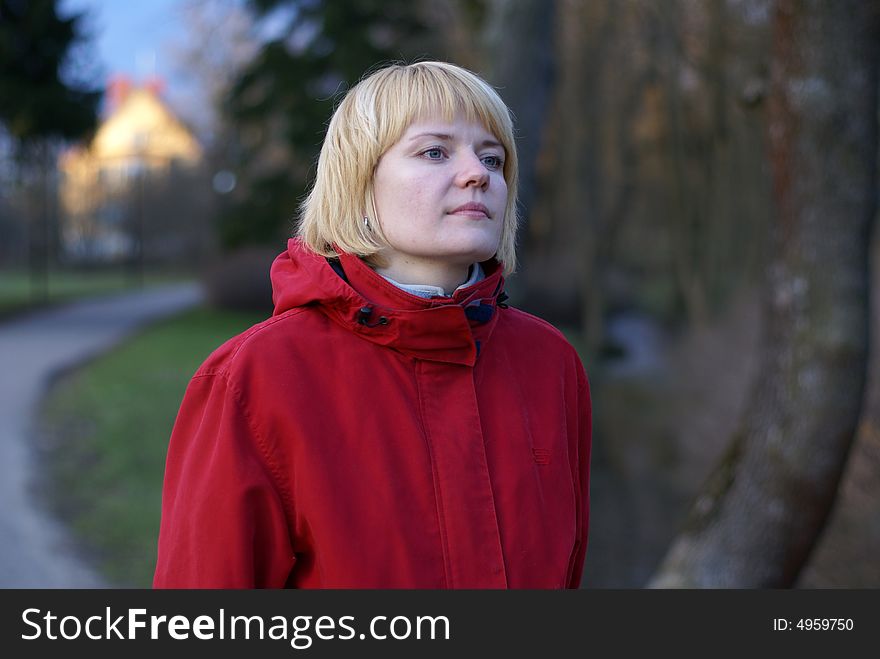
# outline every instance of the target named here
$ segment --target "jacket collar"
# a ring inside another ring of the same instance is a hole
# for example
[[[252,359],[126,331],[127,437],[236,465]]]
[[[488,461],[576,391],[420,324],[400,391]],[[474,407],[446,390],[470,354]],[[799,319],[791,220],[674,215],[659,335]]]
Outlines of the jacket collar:
[[[389,347],[413,358],[474,366],[480,350],[489,340],[496,323],[498,298],[502,294],[504,281],[499,262],[492,260],[481,263],[487,277],[473,285],[457,290],[451,298],[422,298],[402,290],[386,280],[355,255],[340,252],[338,264],[345,275],[341,277],[328,260],[304,247],[298,239],[290,239],[286,253],[279,255],[272,267],[273,297],[276,304],[275,315],[297,306],[316,304],[333,321],[370,342]]]

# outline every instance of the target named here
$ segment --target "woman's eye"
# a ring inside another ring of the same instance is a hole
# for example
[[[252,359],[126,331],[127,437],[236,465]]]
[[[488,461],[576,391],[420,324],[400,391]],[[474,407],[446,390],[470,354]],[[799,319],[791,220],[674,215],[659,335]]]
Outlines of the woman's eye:
[[[499,169],[503,165],[503,161],[497,156],[487,156],[483,158],[483,162],[491,169]]]
[[[442,149],[436,148],[432,148],[423,152],[423,155],[427,156],[429,159],[436,160],[443,158],[443,153]]]

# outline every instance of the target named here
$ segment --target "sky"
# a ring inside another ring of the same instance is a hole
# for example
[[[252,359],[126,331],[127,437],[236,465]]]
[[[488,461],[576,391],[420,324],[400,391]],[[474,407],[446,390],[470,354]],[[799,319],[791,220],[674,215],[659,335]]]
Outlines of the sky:
[[[186,31],[185,6],[194,0],[59,0],[60,14],[65,15],[87,12],[86,30],[91,36],[91,52],[98,62],[86,62],[90,72],[94,69],[99,83],[103,86],[111,76],[125,75],[137,83],[155,76],[165,83],[163,97],[174,111],[198,132],[210,123],[210,111],[206,110],[209,101],[203,97],[207,88],[198,84],[182,67],[172,53],[204,36]],[[258,41],[276,38],[283,32],[291,17],[290,10],[281,9],[259,21],[255,28]],[[221,16],[230,9],[230,4],[244,6],[245,0],[226,0],[212,6]],[[202,0],[210,4],[215,0]]]
[[[63,14],[86,11],[89,15],[88,26],[93,34],[94,50],[99,59],[99,67],[105,75],[124,74],[136,80],[142,80],[153,75],[163,78],[169,86],[169,94],[174,95],[174,86],[181,83],[173,78],[174,65],[167,53],[168,46],[185,38],[181,17],[182,0],[62,0],[60,6]]]

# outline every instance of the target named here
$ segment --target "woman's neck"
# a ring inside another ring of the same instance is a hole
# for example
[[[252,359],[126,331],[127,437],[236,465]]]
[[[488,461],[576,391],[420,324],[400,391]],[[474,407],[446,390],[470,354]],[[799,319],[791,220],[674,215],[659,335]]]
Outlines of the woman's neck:
[[[430,263],[407,260],[401,260],[375,267],[376,272],[401,284],[437,286],[449,295],[462,284],[467,281],[469,273],[469,265],[451,265],[447,263]]]

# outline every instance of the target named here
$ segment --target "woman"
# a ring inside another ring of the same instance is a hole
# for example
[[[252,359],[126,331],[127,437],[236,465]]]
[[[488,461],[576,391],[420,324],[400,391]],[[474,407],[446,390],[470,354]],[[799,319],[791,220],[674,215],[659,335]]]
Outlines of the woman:
[[[332,117],[320,155],[315,185],[304,203],[298,233],[271,268],[275,307],[274,316],[221,346],[196,373],[188,389],[171,438],[166,471],[155,587],[442,588],[575,588],[579,586],[587,541],[590,414],[588,382],[575,351],[551,325],[504,304],[503,279],[515,266],[517,160],[509,111],[493,89],[475,74],[444,62],[423,62],[380,69],[351,89]]]

